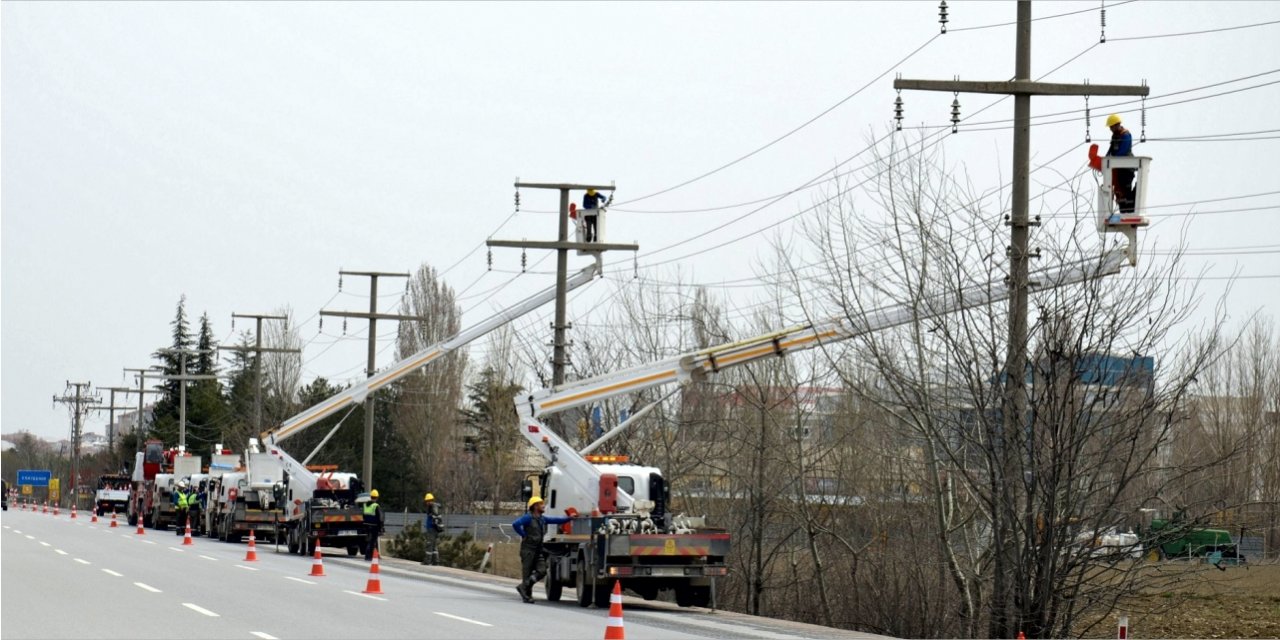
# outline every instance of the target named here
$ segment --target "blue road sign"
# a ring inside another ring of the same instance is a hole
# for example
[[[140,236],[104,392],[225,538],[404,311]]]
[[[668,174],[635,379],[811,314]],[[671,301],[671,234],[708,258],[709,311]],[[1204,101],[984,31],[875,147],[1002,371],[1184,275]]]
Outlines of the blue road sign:
[[[41,486],[48,487],[52,475],[50,470],[19,470],[17,477],[17,484],[22,485]]]

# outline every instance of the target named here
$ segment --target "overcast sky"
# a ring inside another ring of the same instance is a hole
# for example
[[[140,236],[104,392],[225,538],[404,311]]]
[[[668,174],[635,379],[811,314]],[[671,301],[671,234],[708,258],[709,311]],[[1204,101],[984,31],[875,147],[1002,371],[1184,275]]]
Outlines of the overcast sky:
[[[121,368],[149,366],[154,349],[167,345],[175,304],[184,293],[193,319],[207,311],[218,339],[232,340],[231,313],[263,313],[288,305],[301,325],[306,382],[318,375],[342,382],[359,376],[365,360],[364,322],[317,324],[319,308],[367,310],[367,281],[349,277],[338,292],[338,269],[409,271],[429,262],[461,293],[467,324],[550,284],[554,261],[531,253],[531,273],[519,277],[519,250],[494,250],[494,271],[486,272],[485,237],[554,239],[554,193],[525,190],[520,214],[513,216],[513,180],[617,183],[619,203],[684,182],[748,153],[858,93],[779,144],[708,178],[612,211],[608,240],[638,242],[641,276],[714,285],[752,277],[816,194],[805,191],[735,221],[756,206],[692,213],[667,213],[746,202],[788,191],[861,150],[891,123],[894,72],[913,78],[1008,80],[1013,74],[1014,27],[1015,11],[1013,3],[951,3],[950,33],[938,38],[937,3],[662,4],[190,3],[0,3],[1,335],[2,430],[66,438],[69,412],[49,401],[70,379],[100,386],[131,386]],[[1239,274],[1226,304],[1234,319],[1275,311],[1280,300],[1280,83],[1280,24],[1172,37],[1144,37],[1280,22],[1280,2],[1107,2],[1107,43],[1100,44],[1098,3],[1036,2],[1035,17],[1081,12],[1035,22],[1033,77],[1071,60],[1046,81],[1151,85],[1145,154],[1156,157],[1148,195],[1156,224],[1140,238],[1145,251],[1188,244],[1188,268],[1218,279]],[[963,164],[977,189],[992,189],[1008,177],[1011,139],[1007,123],[946,138],[947,161]],[[1081,98],[1036,98],[1032,114],[1074,111],[1033,128],[1033,161],[1043,162],[1081,145],[1085,127]],[[905,92],[908,125],[946,125],[952,95]],[[1084,166],[1082,146],[1034,176],[1033,193]],[[594,284],[569,313],[579,316],[618,285],[608,280]],[[745,306],[765,292],[737,283],[712,291]],[[623,281],[634,272],[631,257],[611,256],[610,276]],[[1105,139],[1106,103],[1093,99],[1093,137]],[[381,323],[380,367],[393,359],[390,323]],[[384,284],[380,310],[394,313],[401,284]],[[529,316],[521,327],[548,341],[546,317]],[[977,117],[985,122],[1012,117],[1008,99]],[[1223,294],[1227,280],[1205,280],[1206,306]],[[966,116],[998,98],[960,96]],[[1122,107],[1129,129],[1141,133],[1137,109]],[[107,416],[94,414],[86,428],[102,433]],[[1220,135],[1243,133],[1262,139],[1222,141]],[[1210,142],[1161,140],[1216,135]]]

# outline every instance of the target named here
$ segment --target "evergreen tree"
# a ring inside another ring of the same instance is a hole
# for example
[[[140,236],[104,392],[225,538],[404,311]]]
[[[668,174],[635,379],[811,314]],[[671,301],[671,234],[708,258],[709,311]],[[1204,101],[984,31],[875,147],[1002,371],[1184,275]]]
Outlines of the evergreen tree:
[[[179,380],[166,380],[161,384],[162,394],[156,403],[148,437],[161,440],[168,447],[177,445],[179,440],[180,384]],[[180,297],[172,324],[170,348],[159,350],[152,355],[161,363],[164,375],[175,376],[180,373],[180,351],[191,349],[192,343],[185,307],[186,299],[185,294]]]

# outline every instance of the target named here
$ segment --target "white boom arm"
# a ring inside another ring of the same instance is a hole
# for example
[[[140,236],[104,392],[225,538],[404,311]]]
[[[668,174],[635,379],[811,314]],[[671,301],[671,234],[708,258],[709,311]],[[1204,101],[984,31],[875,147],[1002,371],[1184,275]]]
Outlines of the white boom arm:
[[[560,387],[541,390],[515,399],[521,421],[520,432],[545,457],[564,471],[566,477],[588,496],[597,492],[600,471],[537,418],[541,416],[673,382],[687,382],[732,367],[771,357],[777,357],[904,324],[916,319],[933,318],[957,311],[990,304],[1008,298],[1011,290],[1002,282],[988,282],[926,299],[915,305],[898,305],[870,311],[858,317],[841,317],[779,331],[608,374],[569,383]],[[1067,264],[1031,274],[1038,290],[1051,289],[1118,273],[1128,261],[1126,249],[1115,249],[1097,258]],[[631,496],[619,490],[618,507],[631,507]]]
[[[431,346],[396,363],[348,389],[317,404],[286,420],[279,428],[262,434],[263,443],[272,456],[278,458],[299,486],[313,493],[317,477],[277,445],[287,438],[299,433],[341,409],[363,402],[369,393],[410,374],[438,359],[553,300],[558,292],[554,285],[516,304],[506,308],[475,326],[464,330],[445,340]],[[595,262],[566,279],[566,291],[572,291],[592,280],[600,270],[600,259],[598,255]]]

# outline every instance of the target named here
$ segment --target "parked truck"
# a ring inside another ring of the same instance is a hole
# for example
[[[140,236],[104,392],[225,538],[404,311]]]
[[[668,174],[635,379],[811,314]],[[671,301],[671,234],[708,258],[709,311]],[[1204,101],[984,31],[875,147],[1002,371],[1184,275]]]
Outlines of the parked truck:
[[[520,433],[548,462],[537,483],[526,484],[526,496],[537,495],[545,501],[548,514],[570,516],[572,521],[548,531],[543,541],[551,556],[545,591],[549,600],[560,600],[564,586],[576,588],[578,605],[606,607],[614,581],[648,599],[664,591],[671,591],[680,606],[704,606],[713,600],[715,578],[727,575],[726,559],[730,550],[730,535],[697,519],[670,514],[669,487],[658,468],[631,464],[622,458],[592,458],[595,450],[637,422],[664,398],[643,408],[583,449],[577,451],[539,419],[575,407],[590,407],[611,398],[664,385],[704,379],[732,367],[773,358],[959,310],[987,305],[1008,297],[1010,289],[997,281],[972,285],[917,304],[880,308],[859,317],[842,316],[677,356],[662,361],[577,381],[515,397]],[[1125,249],[1115,249],[1096,257],[1037,272],[1032,278],[1043,288],[1053,288],[1115,274],[1130,260]]]
[[[1149,527],[1147,538],[1149,547],[1157,551],[1160,559],[1183,558],[1210,558],[1217,564],[1239,564],[1245,562],[1245,558],[1240,554],[1238,544],[1227,530],[1208,527],[1188,520],[1183,511],[1177,511],[1172,519],[1153,518]]]
[[[104,474],[99,477],[95,494],[94,509],[96,514],[101,517],[116,513],[128,513],[131,479],[129,475],[119,474]]]
[[[256,539],[274,540],[280,531],[284,510],[284,471],[277,459],[260,449],[256,439],[251,439],[248,447],[243,453],[243,470],[222,473],[211,486],[208,497],[209,535],[226,542],[238,542],[252,530]]]
[[[145,525],[162,531],[174,522],[175,507],[172,495],[175,477],[185,477],[201,471],[202,459],[178,447],[166,449],[160,440],[147,440],[144,449],[136,454],[129,500],[128,522],[130,526],[136,525],[140,517]]]

